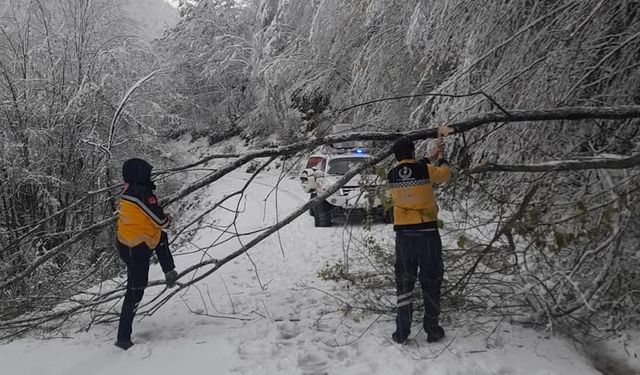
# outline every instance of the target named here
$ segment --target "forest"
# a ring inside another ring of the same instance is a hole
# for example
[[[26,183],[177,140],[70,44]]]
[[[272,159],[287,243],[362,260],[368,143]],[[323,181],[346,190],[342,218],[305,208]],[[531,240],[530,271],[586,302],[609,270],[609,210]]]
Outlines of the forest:
[[[124,267],[116,255],[114,234],[122,161],[133,156],[153,160],[155,180],[161,182],[162,205],[179,217],[189,209],[191,200],[235,170],[257,170],[238,193],[239,197],[271,162],[290,167],[295,178],[301,160],[320,146],[353,139],[376,151],[369,165],[350,170],[336,185],[248,237],[236,231],[234,237],[245,239],[229,254],[196,262],[180,270],[178,290],[161,292],[141,313],[151,315],[192,285],[208,277],[305,214],[369,166],[383,171],[392,165],[391,142],[404,136],[416,140],[418,154],[426,154],[443,130],[453,179],[437,191],[440,206],[453,215],[446,224],[452,244],[445,246],[446,277],[443,287],[443,309],[456,325],[483,315],[575,338],[605,338],[637,327],[640,316],[640,217],[640,2],[629,0],[405,0],[212,0],[182,1],[176,10],[163,1],[63,0],[1,0],[0,11],[0,339],[11,339],[36,331],[50,334],[79,323],[84,328],[114,321],[114,305],[123,296],[123,286],[94,288],[122,274]],[[393,307],[380,302],[391,286],[393,246],[371,240],[366,262],[344,249],[344,258],[317,270],[324,279],[350,287],[344,298],[367,314],[393,314]],[[234,138],[235,144],[188,163],[169,144],[185,139],[213,146]],[[172,229],[177,247],[205,224],[186,215]],[[184,182],[211,160],[220,163],[193,182]],[[330,134],[334,124],[352,124],[350,133]],[[229,194],[207,208],[206,214],[220,210]]]

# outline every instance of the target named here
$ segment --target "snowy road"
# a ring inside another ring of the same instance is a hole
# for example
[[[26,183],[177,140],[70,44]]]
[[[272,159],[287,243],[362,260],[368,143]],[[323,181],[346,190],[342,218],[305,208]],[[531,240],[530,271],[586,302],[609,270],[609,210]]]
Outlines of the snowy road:
[[[489,348],[484,341],[484,335],[474,335],[462,329],[447,332],[450,338],[444,343],[427,345],[424,335],[418,337],[416,345],[401,347],[391,344],[389,338],[394,324],[386,318],[373,322],[378,316],[343,317],[340,313],[322,315],[339,309],[340,304],[320,290],[329,291],[337,285],[317,279],[316,273],[326,263],[342,259],[345,232],[342,227],[314,228],[312,218],[306,214],[250,251],[251,259],[244,255],[172,300],[156,314],[134,324],[134,347],[126,353],[113,347],[116,325],[95,326],[88,332],[70,332],[69,337],[39,341],[33,338],[25,338],[0,347],[0,375],[171,374],[400,374],[597,374],[569,343],[554,338],[546,339],[536,332],[515,327],[502,327],[497,339]],[[241,202],[238,232],[249,232],[276,222],[276,211],[282,218],[308,199],[294,179],[284,178],[276,194],[272,191],[278,176],[274,171],[256,179]],[[180,270],[200,261],[204,255],[196,249],[210,247],[220,236],[220,228],[232,223],[232,211],[217,210],[203,221],[204,226],[192,239],[190,244],[177,249],[176,264]],[[194,216],[225,195],[240,188],[250,174],[237,172],[192,198]],[[208,255],[218,258],[240,247],[237,238],[210,249]],[[375,231],[384,235],[392,235],[391,226],[377,225]],[[150,279],[161,279],[160,267],[153,265]],[[144,301],[149,301],[160,289],[148,289]],[[224,206],[233,210],[236,204],[228,201]]]

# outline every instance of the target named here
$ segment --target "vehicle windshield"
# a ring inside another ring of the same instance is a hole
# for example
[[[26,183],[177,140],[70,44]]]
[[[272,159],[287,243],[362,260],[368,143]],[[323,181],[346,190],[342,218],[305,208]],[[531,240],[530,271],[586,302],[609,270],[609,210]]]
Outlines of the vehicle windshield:
[[[343,175],[347,173],[352,167],[367,160],[367,158],[363,157],[355,157],[351,158],[346,158],[334,159],[329,161],[329,168],[327,172],[328,174],[337,175]]]

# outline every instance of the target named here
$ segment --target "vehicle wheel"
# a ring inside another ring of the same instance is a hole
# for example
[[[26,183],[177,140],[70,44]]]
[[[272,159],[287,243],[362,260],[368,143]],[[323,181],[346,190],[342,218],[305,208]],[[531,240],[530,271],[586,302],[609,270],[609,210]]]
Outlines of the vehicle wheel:
[[[310,194],[310,200],[315,198],[317,195],[318,194],[314,192]],[[310,208],[309,211],[310,216],[314,217],[314,209],[312,208]]]
[[[329,227],[332,225],[330,207],[328,203],[322,202],[314,208],[315,212],[314,213],[314,221],[315,227]]]

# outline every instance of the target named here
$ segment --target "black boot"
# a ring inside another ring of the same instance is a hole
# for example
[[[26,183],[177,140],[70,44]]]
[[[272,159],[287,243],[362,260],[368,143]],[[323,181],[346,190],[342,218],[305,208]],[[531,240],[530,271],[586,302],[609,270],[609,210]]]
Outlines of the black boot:
[[[399,332],[394,332],[392,335],[392,340],[396,343],[401,344],[405,344],[407,341],[407,337],[402,337],[397,333]]]
[[[114,345],[126,351],[134,345],[129,339],[128,341],[122,340],[117,340]]]
[[[427,334],[427,342],[430,343],[437,342],[441,340],[445,337],[445,333],[443,328],[436,323],[432,323],[425,327],[425,330]]]

